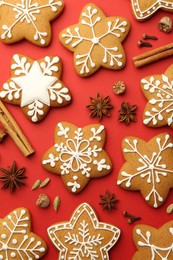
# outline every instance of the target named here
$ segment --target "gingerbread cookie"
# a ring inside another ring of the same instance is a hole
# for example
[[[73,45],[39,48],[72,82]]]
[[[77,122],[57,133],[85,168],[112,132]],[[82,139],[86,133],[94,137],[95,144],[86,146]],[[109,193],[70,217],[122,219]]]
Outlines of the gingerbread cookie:
[[[91,178],[98,178],[106,175],[110,173],[112,168],[112,164],[110,159],[106,152],[103,149],[105,141],[105,130],[103,125],[97,124],[89,125],[82,128],[67,122],[59,122],[55,129],[55,142],[54,146],[47,151],[43,157],[42,163],[44,168],[51,172],[56,174],[61,175],[62,180],[68,190],[73,193],[78,193],[83,190]]]
[[[27,118],[33,122],[38,122],[42,120],[46,115],[51,107],[61,107],[66,105],[70,103],[71,99],[71,95],[68,89],[60,79],[62,71],[62,62],[58,56],[47,56],[37,61],[36,61],[26,56],[18,54],[14,54],[11,65],[11,77],[3,86],[0,92],[0,98],[4,101],[16,105],[20,105]]]
[[[147,19],[155,13],[158,9],[162,9],[166,11],[173,12],[173,1],[171,0],[147,0],[149,1],[143,0],[131,0],[131,2],[133,13],[135,17],[138,21],[142,21]]]
[[[102,67],[114,70],[118,70],[122,69],[125,65],[126,59],[124,51],[121,43],[125,38],[129,32],[130,26],[129,22],[127,19],[120,17],[106,17],[102,10],[97,6],[93,4],[89,3],[83,9],[80,16],[78,23],[68,27],[63,30],[60,34],[59,38],[62,44],[68,49],[74,53],[74,62],[75,68],[77,72],[80,76],[85,77],[90,75],[97,71],[101,67]]]
[[[144,111],[143,120],[144,124],[150,127],[158,127],[167,125],[171,127],[173,130],[173,83],[172,85],[173,79],[173,75],[172,73],[173,69],[173,65],[172,65],[168,67],[168,68],[163,74],[159,75],[154,75],[146,77],[141,80],[141,86],[143,93],[148,100],[148,102],[146,106]]]
[[[133,237],[137,250],[138,250],[133,257],[132,260],[172,260],[173,258],[173,249],[172,251],[173,245],[173,221],[166,222],[163,226],[158,229],[155,228],[151,226],[145,225],[138,225],[134,228],[133,233]]]
[[[156,208],[163,204],[167,197],[169,192],[169,189],[173,187],[173,163],[172,159],[173,155],[173,138],[169,134],[163,133],[152,138],[148,143],[143,140],[135,137],[128,137],[123,140],[122,144],[123,154],[126,162],[121,168],[118,176],[118,180],[117,184],[123,188],[129,190],[139,190],[147,203],[152,207]]]
[[[1,15],[0,24],[0,37],[1,41],[7,44],[15,43],[23,39],[26,39],[31,42],[37,45],[42,46],[46,46],[50,43],[51,37],[51,29],[50,22],[54,20],[58,16],[59,16],[62,11],[64,7],[64,3],[63,0],[4,0],[0,0],[0,17]]]
[[[44,240],[40,237],[34,233],[30,231],[31,225],[30,215],[27,209],[23,208],[18,208],[13,211],[7,215],[4,219],[0,219],[0,259],[13,260],[11,259],[22,260],[39,259],[45,254],[47,250],[47,246]]]
[[[108,252],[115,244],[118,240],[120,235],[120,231],[117,227],[103,222],[99,222],[97,217],[94,211],[90,205],[86,203],[83,203],[76,209],[71,218],[69,222],[65,222],[59,223],[53,225],[48,228],[48,234],[51,240],[55,246],[60,252],[58,259],[75,259],[86,260],[84,259],[93,260],[97,259],[100,260],[108,260],[109,258]]]

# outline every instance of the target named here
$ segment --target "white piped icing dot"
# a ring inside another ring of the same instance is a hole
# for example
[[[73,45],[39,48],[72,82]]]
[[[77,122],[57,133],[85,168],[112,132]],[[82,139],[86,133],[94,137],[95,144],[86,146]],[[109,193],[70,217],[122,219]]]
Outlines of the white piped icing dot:
[[[3,260],[4,259],[2,254],[1,256],[0,254],[0,260]]]
[[[15,252],[11,252],[10,256],[13,258],[17,257],[16,256],[16,253]]]
[[[14,245],[17,244],[18,240],[17,242],[17,239],[13,239],[12,242]]]
[[[1,237],[2,239],[6,239],[7,235],[6,237],[6,234],[2,234]]]

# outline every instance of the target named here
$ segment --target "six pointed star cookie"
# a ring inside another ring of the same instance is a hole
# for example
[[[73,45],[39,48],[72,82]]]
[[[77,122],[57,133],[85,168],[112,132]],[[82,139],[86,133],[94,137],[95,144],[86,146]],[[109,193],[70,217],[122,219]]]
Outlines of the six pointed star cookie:
[[[133,233],[133,239],[135,243],[137,250],[138,250],[133,257],[132,260],[154,260],[158,259],[159,260],[172,260],[173,258],[173,252],[172,247],[173,249],[173,221],[169,221],[162,226],[158,229],[155,228],[151,226],[145,225],[138,225],[134,228]]]
[[[62,44],[68,49],[74,53],[74,62],[76,70],[79,75],[84,77],[92,74],[98,70],[101,66],[110,69],[117,70],[122,69],[125,65],[126,60],[124,51],[121,42],[124,40],[128,33],[130,28],[130,25],[127,19],[120,17],[106,17],[105,15],[99,7],[93,4],[87,4],[82,11],[80,16],[79,23],[71,26],[63,30],[60,34],[59,38]]]
[[[173,69],[173,65],[170,65],[168,69],[166,70],[164,74],[159,75],[155,75],[146,77],[141,80],[141,86],[143,93],[148,100],[148,102],[146,106],[144,111],[143,120],[144,124],[150,127],[158,127],[167,125],[171,127],[173,130],[173,75],[172,73]]]
[[[35,61],[23,55],[14,54],[11,65],[11,72],[12,76],[3,86],[0,92],[0,98],[4,101],[16,105],[20,105],[23,111],[28,118],[33,122],[38,122],[44,118],[48,112],[51,107],[61,107],[67,105],[71,100],[71,95],[68,89],[60,79],[62,70],[62,62],[58,56],[46,56],[45,58]]]
[[[90,205],[86,203],[83,203],[76,209],[71,218],[69,222],[58,223],[53,225],[48,228],[48,234],[51,240],[55,246],[60,252],[59,259],[76,259],[85,260],[83,259],[93,260],[97,259],[102,260],[108,260],[109,258],[108,252],[115,244],[118,240],[120,235],[120,230],[116,227],[107,223],[99,222],[97,217],[94,211]]]
[[[40,237],[34,233],[30,231],[31,227],[31,222],[30,215],[27,209],[23,208],[18,208],[13,211],[7,215],[4,219],[0,219],[0,259],[12,260],[13,259],[20,260],[29,259],[27,260],[34,259],[39,259],[45,254],[47,250],[47,246],[44,240]]]
[[[63,182],[69,191],[73,193],[79,193],[87,184],[91,178],[98,178],[106,175],[110,173],[112,168],[112,164],[109,157],[103,148],[105,141],[105,131],[104,126],[99,124],[89,125],[83,128],[77,126],[70,123],[64,122],[59,122],[56,127],[55,132],[55,142],[54,146],[49,149],[45,154],[42,161],[43,167],[49,171],[62,176],[61,177]]]
[[[46,46],[50,43],[51,37],[51,29],[50,22],[54,20],[58,16],[59,16],[62,11],[64,7],[63,0],[0,0],[0,38],[4,43],[9,44],[17,42],[25,38],[29,41],[37,45],[42,46]]]
[[[164,10],[173,12],[173,1],[171,0],[152,0],[148,1],[142,0],[131,0],[132,7],[133,13],[136,19],[140,21],[146,20],[147,19],[155,13],[158,9],[162,9]]]
[[[169,192],[169,189],[173,187],[173,163],[172,159],[173,155],[173,138],[168,134],[163,133],[153,138],[148,142],[138,138],[132,137],[128,137],[123,140],[122,145],[124,158],[125,158],[127,162],[121,168],[118,176],[118,180],[117,184],[123,188],[129,190],[139,190],[147,203],[152,207],[156,208],[164,203]]]

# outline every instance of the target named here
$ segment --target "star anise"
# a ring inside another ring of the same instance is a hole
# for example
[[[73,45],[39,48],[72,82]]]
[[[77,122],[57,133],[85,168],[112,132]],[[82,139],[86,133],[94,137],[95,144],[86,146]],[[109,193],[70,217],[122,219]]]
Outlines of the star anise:
[[[129,125],[131,121],[136,122],[136,111],[137,107],[136,105],[132,105],[132,107],[129,103],[123,102],[122,101],[121,108],[118,112],[120,113],[119,114],[118,121],[123,122],[127,125]]]
[[[101,200],[103,200],[98,204],[103,206],[102,207],[103,210],[106,209],[109,211],[113,210],[111,209],[116,209],[116,204],[118,201],[119,200],[115,199],[115,195],[113,192],[112,194],[108,191],[107,190],[104,196],[102,195],[100,195]]]
[[[5,175],[1,177],[0,176],[0,181],[1,181],[5,184],[0,188],[3,189],[9,188],[11,193],[15,191],[20,186],[25,185],[25,182],[22,180],[26,178],[27,177],[23,175],[25,170],[25,168],[23,167],[19,169],[17,169],[16,162],[14,161],[12,165],[12,167],[8,166],[7,170],[2,168],[0,168],[0,171]]]
[[[108,96],[103,99],[101,97],[99,93],[97,94],[97,98],[94,98],[90,97],[91,105],[85,106],[89,109],[93,111],[90,113],[90,117],[94,117],[96,116],[99,120],[100,121],[104,115],[106,116],[110,116],[109,109],[113,108],[112,104],[109,103],[109,96]]]

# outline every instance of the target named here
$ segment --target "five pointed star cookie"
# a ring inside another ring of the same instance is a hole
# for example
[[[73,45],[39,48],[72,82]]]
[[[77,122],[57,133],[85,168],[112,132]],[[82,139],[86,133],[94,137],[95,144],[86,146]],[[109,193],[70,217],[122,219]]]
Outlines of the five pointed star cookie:
[[[130,25],[127,19],[120,17],[106,17],[105,15],[99,7],[93,4],[87,4],[83,9],[80,16],[79,23],[71,26],[63,30],[60,34],[59,38],[62,44],[68,49],[74,53],[74,60],[75,68],[78,74],[83,77],[88,76],[92,74],[98,70],[101,66],[105,68],[116,70],[122,69],[125,65],[126,60],[124,51],[121,43],[124,40],[128,33],[130,28]]]
[[[59,259],[78,259],[82,260],[86,259],[91,260],[97,259],[102,260],[108,260],[109,258],[108,252],[115,244],[118,240],[120,235],[120,230],[116,227],[107,223],[99,222],[97,217],[94,211],[89,204],[83,203],[76,209],[71,218],[69,222],[58,223],[53,225],[48,228],[48,234],[51,240],[55,246],[60,252]]]
[[[103,148],[105,141],[105,131],[104,126],[99,124],[89,125],[83,128],[77,126],[70,123],[64,122],[59,122],[56,127],[55,132],[55,142],[54,146],[47,151],[43,157],[42,163],[44,168],[51,172],[56,174],[61,175],[62,180],[68,190],[73,193],[79,193],[87,184],[91,178],[98,178],[106,175],[110,173],[112,168],[112,164],[109,157]]]
[[[14,259],[18,260],[31,259],[39,259],[45,254],[47,250],[47,246],[44,240],[40,237],[34,233],[30,231],[31,225],[30,215],[27,209],[23,208],[18,208],[13,211],[7,215],[4,219],[0,219],[0,259],[4,259],[9,260]]]
[[[46,56],[45,58],[35,61],[23,55],[14,54],[11,65],[11,72],[12,76],[3,86],[0,92],[0,98],[4,101],[16,105],[20,105],[23,111],[29,119],[33,122],[38,122],[42,120],[46,115],[51,107],[61,107],[67,105],[71,100],[71,95],[68,89],[60,79],[62,70],[62,64],[60,58],[56,56]]]
[[[143,93],[148,100],[148,102],[146,106],[144,111],[143,120],[144,124],[150,127],[158,127],[167,125],[171,127],[173,130],[173,75],[172,73],[173,69],[173,65],[170,65],[164,74],[158,75],[148,76],[142,79],[141,82],[141,86]]]
[[[150,1],[140,0],[131,0],[132,7],[133,13],[136,19],[140,21],[146,20],[147,19],[155,13],[158,9],[162,9],[168,11],[173,12],[173,1],[171,0],[154,0]]]
[[[63,0],[0,0],[0,17],[1,15],[0,24],[0,38],[4,43],[9,44],[17,42],[23,39],[26,39],[31,42],[37,45],[42,46],[46,46],[50,43],[51,37],[51,29],[50,22],[54,20],[58,16],[59,16],[62,11],[64,7]]]
[[[173,138],[168,134],[163,133],[158,135],[153,138],[148,142],[138,138],[132,137],[128,137],[123,140],[122,145],[124,158],[126,159],[126,163],[121,168],[118,176],[118,180],[117,184],[123,188],[129,190],[139,190],[147,203],[152,207],[156,208],[162,205],[166,199],[169,193],[169,189],[173,187],[173,163],[172,159],[173,155]]]
[[[145,225],[138,225],[134,228],[133,233],[133,239],[135,243],[137,250],[138,250],[133,257],[132,260],[146,260],[144,259],[151,260],[157,259],[160,260],[172,260],[173,258],[173,249],[172,251],[173,245],[173,221],[169,221],[162,226],[158,229],[155,228],[151,226]]]

